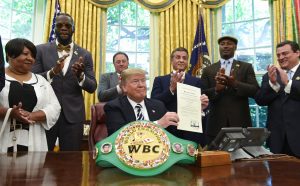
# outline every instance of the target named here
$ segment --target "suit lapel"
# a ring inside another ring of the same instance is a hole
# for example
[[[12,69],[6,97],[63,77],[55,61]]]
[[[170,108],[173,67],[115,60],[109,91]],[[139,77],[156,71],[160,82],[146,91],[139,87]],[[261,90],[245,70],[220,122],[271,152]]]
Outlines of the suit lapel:
[[[56,43],[55,42],[51,42],[50,45],[50,50],[49,48],[50,52],[48,52],[55,55],[51,56],[53,55],[49,56],[50,57],[54,59],[52,60],[48,60],[51,61],[52,64],[51,65],[52,67],[55,66],[58,59],[59,58],[57,50]]]
[[[234,77],[237,77],[240,67],[240,62],[236,60],[233,60],[232,68],[230,68],[234,70],[233,71]]]
[[[299,65],[293,76],[292,80],[300,81],[300,65]]]
[[[80,55],[78,46],[74,43],[74,46],[72,55],[68,68],[66,72],[66,76],[68,73],[72,73],[71,70],[72,65],[77,61],[78,61]]]
[[[120,109],[122,109],[125,115],[126,121],[131,122],[131,121],[135,121],[136,119],[135,113],[132,107],[127,98],[127,96],[123,96],[121,100],[122,104],[121,102],[122,108]]]
[[[156,109],[152,103],[147,99],[144,100],[145,102],[146,109],[149,117],[150,122],[151,121],[157,120],[157,113]]]
[[[110,74],[110,78],[112,81],[111,83],[114,87],[114,85],[119,84],[118,74],[115,72]]]

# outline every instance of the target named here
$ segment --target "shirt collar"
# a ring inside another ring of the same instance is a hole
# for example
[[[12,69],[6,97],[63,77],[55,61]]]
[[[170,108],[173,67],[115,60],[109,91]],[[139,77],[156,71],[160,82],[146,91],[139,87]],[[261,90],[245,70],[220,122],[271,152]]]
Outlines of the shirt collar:
[[[147,107],[145,107],[144,99],[142,102],[138,103],[134,101],[127,96],[127,98],[132,107],[135,108],[136,105],[139,104],[141,105],[143,109]]]
[[[294,74],[298,68],[300,64],[299,62],[298,64],[291,69],[290,69]]]
[[[222,65],[225,61],[229,61],[232,65],[234,58],[234,57],[231,58],[226,60],[222,58],[221,57],[220,61]]]

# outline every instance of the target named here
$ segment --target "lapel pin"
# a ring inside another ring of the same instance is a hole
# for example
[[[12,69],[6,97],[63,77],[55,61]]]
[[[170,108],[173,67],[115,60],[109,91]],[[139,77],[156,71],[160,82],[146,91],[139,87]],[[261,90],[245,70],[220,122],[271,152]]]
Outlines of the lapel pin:
[[[236,64],[236,67],[240,67],[240,65],[238,64]]]
[[[155,113],[155,110],[152,110],[152,113]]]
[[[300,80],[300,77],[298,76],[297,75],[296,80]]]
[[[76,49],[74,52],[75,55],[78,55],[78,53]]]

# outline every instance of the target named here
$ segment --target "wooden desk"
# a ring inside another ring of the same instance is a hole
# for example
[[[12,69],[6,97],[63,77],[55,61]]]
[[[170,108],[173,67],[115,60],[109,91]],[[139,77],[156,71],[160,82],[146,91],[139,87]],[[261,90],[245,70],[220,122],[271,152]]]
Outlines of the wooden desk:
[[[175,165],[164,173],[160,175],[152,177],[138,177],[129,175],[115,168],[110,168],[104,169],[96,166],[88,151],[81,152],[60,152],[56,153],[52,152],[45,153],[37,152],[25,154],[18,153],[15,157],[5,154],[0,154],[0,185],[123,185],[129,185],[133,186],[142,185],[147,186],[172,185],[228,185],[233,186],[256,185],[290,185],[288,186],[300,185],[300,159],[290,159],[269,161],[249,162],[236,162],[231,165],[200,168],[193,165]]]

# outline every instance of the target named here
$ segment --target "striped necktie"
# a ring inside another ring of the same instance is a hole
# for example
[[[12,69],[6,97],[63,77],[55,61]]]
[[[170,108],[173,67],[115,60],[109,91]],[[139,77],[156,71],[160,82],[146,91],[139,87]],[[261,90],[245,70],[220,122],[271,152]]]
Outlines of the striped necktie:
[[[144,120],[144,117],[142,112],[142,108],[141,104],[137,104],[135,107],[135,108],[137,111],[136,121],[137,120]]]

